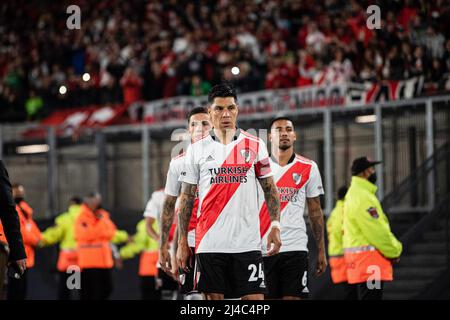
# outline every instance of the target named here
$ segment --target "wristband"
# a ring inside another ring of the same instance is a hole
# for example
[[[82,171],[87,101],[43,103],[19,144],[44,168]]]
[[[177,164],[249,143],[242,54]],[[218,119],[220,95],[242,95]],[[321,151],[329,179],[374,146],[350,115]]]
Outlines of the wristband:
[[[275,220],[271,222],[270,229],[275,228],[277,228],[279,230],[281,229],[280,222],[276,220]]]

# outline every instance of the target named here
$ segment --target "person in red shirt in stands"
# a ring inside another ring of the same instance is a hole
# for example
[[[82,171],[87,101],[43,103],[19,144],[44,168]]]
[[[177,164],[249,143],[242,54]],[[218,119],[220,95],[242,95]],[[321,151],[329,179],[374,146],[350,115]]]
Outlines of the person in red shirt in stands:
[[[141,99],[142,85],[142,78],[135,72],[133,68],[129,67],[125,71],[123,76],[120,81],[120,85],[121,85],[123,90],[123,94],[124,104],[128,105]]]

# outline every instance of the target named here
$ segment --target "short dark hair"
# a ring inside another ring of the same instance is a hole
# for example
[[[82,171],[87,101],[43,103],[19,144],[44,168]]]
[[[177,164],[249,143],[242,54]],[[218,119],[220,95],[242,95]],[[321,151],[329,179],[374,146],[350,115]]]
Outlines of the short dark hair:
[[[187,115],[187,121],[189,122],[191,117],[194,115],[202,113],[208,114],[208,111],[203,107],[196,107],[191,110],[190,111]]]
[[[237,95],[235,87],[230,83],[228,82],[223,82],[219,84],[218,84],[211,88],[208,95],[208,99],[209,103],[212,103],[216,97],[224,98],[229,97],[233,97],[237,103]]]
[[[99,192],[95,191],[92,191],[88,193],[86,197],[89,198],[93,198],[101,196]]]
[[[341,186],[338,190],[337,194],[338,196],[338,200],[342,200],[344,199],[348,189],[347,190],[347,186]]]
[[[74,203],[79,205],[80,204],[82,203],[82,199],[80,197],[76,196],[72,196],[69,201],[70,202]]]
[[[293,123],[292,119],[287,116],[281,116],[277,117],[272,120],[271,120],[270,124],[269,129],[271,129],[274,123],[277,121],[283,120],[290,121]]]

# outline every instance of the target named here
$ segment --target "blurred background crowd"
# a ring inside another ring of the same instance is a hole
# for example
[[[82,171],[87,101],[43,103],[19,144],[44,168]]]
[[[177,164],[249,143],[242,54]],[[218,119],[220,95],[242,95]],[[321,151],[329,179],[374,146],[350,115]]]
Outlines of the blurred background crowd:
[[[206,94],[212,85],[223,79],[234,82],[240,92],[334,83],[409,79],[415,76],[423,76],[425,80],[424,94],[432,94],[449,88],[448,77],[450,70],[450,4],[444,0],[347,1],[343,0],[254,0],[250,1],[212,0],[172,0],[163,2],[150,0],[53,1],[49,0],[36,1],[16,0],[1,5],[0,22],[0,121],[19,121],[40,119],[55,109],[120,103],[129,104],[139,100],[153,100],[181,95],[201,96]],[[381,30],[369,30],[366,26],[366,7],[372,3],[381,6]],[[81,30],[69,30],[66,26],[67,6],[77,4],[81,10]],[[232,72],[232,67],[239,67],[238,72]]]

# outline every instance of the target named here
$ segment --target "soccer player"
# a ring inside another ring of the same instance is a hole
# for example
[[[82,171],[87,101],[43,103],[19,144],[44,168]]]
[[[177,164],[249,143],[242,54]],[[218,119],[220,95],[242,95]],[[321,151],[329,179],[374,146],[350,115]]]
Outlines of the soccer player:
[[[160,189],[153,192],[150,199],[147,204],[144,212],[144,216],[146,221],[146,229],[148,234],[153,240],[158,241],[160,237],[159,232],[163,207],[165,196],[164,190]],[[161,290],[161,296],[162,300],[177,300],[177,291],[178,287],[177,283],[170,273],[167,273],[162,270],[160,263],[158,263],[158,269],[156,281],[157,290]]]
[[[327,265],[325,252],[324,233],[324,221],[319,196],[323,194],[323,187],[319,171],[315,162],[294,153],[294,144],[296,137],[293,123],[288,117],[279,117],[272,121],[270,127],[271,155],[270,164],[280,196],[281,240],[283,244],[279,254],[264,257],[264,263],[266,274],[266,283],[268,290],[267,298],[276,299],[296,300],[307,298],[308,294],[308,253],[307,244],[308,240],[304,218],[305,204],[307,203],[311,227],[318,249],[316,275],[321,275],[325,270]],[[262,202],[260,213],[263,254],[267,252],[265,239],[269,236],[269,228],[270,222],[267,204]]]
[[[257,299],[261,301],[264,297],[265,287],[258,212],[258,180],[264,193],[271,224],[267,241],[270,248],[268,255],[277,254],[281,245],[279,224],[279,196],[272,176],[265,142],[236,127],[238,110],[236,90],[226,82],[212,87],[208,97],[209,104],[208,111],[214,128],[203,138],[191,144],[187,151],[184,170],[180,178],[182,182],[179,216],[179,234],[177,256],[178,265],[183,269],[188,270],[192,267],[191,259],[192,253],[187,240],[189,223],[198,187],[199,208],[196,232],[196,256],[198,270],[195,274],[197,289],[209,299],[219,300],[224,298],[224,294],[230,292],[244,300]]]
[[[165,197],[161,219],[162,225],[160,247],[160,263],[163,270],[167,273],[177,272],[176,267],[171,265],[171,259],[169,251],[169,235],[174,217],[175,207],[177,203],[177,199],[180,194],[181,188],[180,176],[183,170],[185,158],[185,152],[171,160],[169,167],[165,188]],[[211,129],[210,117],[206,109],[202,107],[196,107],[190,111],[187,117],[188,123],[188,131],[192,142],[199,139]],[[194,286],[194,270],[192,269],[185,273],[182,269],[179,272],[180,293],[185,294],[193,292]],[[188,236],[188,244],[194,254],[195,251],[195,229],[197,217],[198,201],[196,197],[189,225]],[[175,238],[175,246],[177,241]]]

